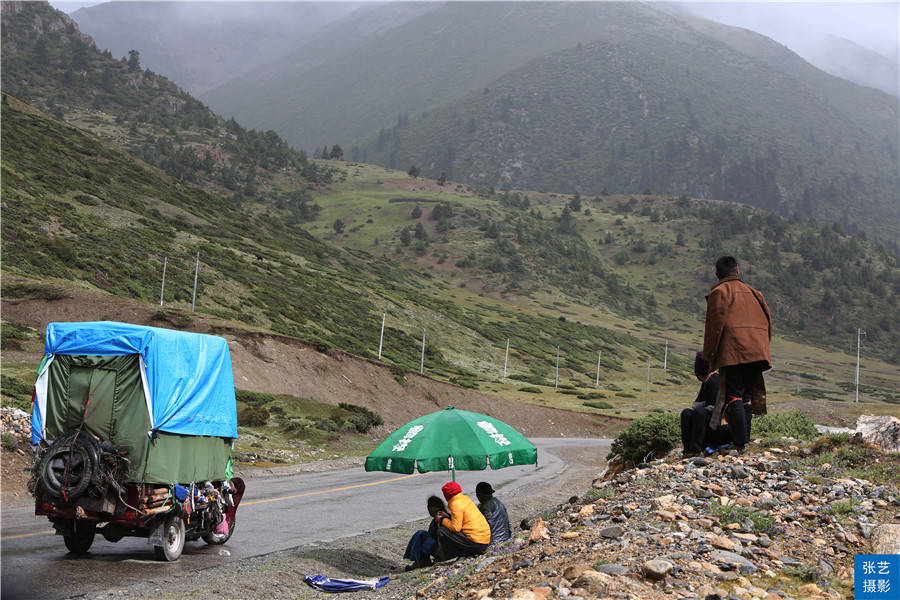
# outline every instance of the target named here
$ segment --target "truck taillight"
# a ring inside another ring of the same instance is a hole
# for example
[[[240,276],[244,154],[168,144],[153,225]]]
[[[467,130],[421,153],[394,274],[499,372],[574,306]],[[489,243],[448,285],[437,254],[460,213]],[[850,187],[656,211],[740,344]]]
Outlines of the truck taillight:
[[[130,520],[136,520],[137,518],[137,514],[135,511],[131,510],[126,510],[124,513],[123,518]]]
[[[51,512],[53,509],[53,505],[49,502],[45,502],[41,504],[41,510],[47,512]]]

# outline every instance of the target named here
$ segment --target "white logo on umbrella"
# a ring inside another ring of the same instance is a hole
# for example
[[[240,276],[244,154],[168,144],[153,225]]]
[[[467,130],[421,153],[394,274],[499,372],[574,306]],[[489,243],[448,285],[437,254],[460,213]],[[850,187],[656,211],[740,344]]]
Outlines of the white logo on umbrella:
[[[410,444],[412,440],[425,426],[417,425],[410,428],[402,438],[393,446],[392,450],[396,452],[402,452]]]
[[[477,425],[481,428],[499,445],[504,446],[512,444],[503,434],[498,431],[492,423],[485,421],[478,421]]]

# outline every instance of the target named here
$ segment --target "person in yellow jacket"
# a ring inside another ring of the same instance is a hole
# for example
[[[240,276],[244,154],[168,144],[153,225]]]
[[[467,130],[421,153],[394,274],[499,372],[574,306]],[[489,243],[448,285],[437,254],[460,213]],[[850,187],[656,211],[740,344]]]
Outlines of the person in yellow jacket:
[[[439,512],[436,518],[439,524],[438,531],[438,550],[435,556],[436,560],[447,560],[460,556],[469,556],[481,554],[486,550],[490,542],[491,534],[490,526],[484,516],[471,499],[462,493],[461,486],[455,482],[450,482],[441,487],[450,515],[443,511]]]

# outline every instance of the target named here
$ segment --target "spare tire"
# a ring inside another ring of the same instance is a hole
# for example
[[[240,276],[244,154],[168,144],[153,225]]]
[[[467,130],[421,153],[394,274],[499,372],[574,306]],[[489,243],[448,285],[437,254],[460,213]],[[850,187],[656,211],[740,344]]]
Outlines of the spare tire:
[[[58,437],[42,455],[40,465],[40,478],[45,488],[53,498],[70,501],[83,495],[89,485],[96,477],[100,460],[100,449],[97,440],[87,432],[69,432]]]

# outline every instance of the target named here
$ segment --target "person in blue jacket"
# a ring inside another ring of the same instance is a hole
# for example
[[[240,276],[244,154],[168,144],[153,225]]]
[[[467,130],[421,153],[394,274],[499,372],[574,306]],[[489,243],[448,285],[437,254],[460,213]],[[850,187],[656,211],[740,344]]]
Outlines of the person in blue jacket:
[[[479,482],[476,487],[476,496],[479,502],[478,507],[489,524],[491,532],[490,544],[502,542],[512,539],[511,529],[507,512],[505,505],[500,501],[493,497],[494,491],[491,485],[487,482]]]

